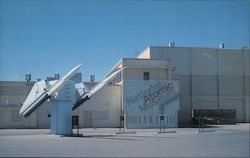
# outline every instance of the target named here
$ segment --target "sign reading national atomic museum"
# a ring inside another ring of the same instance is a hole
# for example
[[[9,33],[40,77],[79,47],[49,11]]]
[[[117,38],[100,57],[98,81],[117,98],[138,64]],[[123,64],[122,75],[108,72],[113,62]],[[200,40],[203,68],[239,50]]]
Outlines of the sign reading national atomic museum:
[[[177,122],[172,121],[174,120],[177,121],[177,110],[179,110],[179,86],[178,81],[156,80],[158,81],[123,81],[123,109],[126,113],[127,117],[127,125],[130,127],[157,127],[159,122],[158,120],[161,115],[168,117],[172,120],[168,122],[172,124]]]

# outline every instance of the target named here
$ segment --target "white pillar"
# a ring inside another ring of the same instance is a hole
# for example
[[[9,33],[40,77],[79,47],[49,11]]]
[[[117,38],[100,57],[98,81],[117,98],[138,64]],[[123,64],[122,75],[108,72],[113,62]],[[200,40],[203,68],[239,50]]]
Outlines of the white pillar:
[[[53,103],[51,107],[51,132],[52,134],[61,135],[68,135],[72,134],[72,110],[71,106],[67,102],[61,101],[53,101]]]
[[[72,105],[75,98],[75,93],[74,82],[70,81],[58,92],[58,95],[54,98],[51,99],[51,132],[52,134],[61,135],[68,135],[72,134]]]

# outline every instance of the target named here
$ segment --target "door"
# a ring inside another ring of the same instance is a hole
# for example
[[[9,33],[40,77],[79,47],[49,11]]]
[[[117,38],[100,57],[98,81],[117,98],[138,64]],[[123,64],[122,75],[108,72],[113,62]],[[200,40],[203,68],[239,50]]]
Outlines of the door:
[[[92,111],[84,111],[84,127],[91,128],[92,126]]]

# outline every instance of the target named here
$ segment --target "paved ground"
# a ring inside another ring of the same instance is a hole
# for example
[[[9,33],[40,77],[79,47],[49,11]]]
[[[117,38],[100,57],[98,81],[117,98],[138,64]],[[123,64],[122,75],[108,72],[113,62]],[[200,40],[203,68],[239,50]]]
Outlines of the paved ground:
[[[214,128],[208,128],[204,130],[207,132],[198,133],[196,128],[190,128],[166,129],[169,131],[176,131],[176,133],[155,134],[159,129],[149,129],[143,130],[141,129],[131,130],[126,131],[136,131],[136,133],[126,134],[115,134],[119,129],[81,129],[80,132],[85,135],[82,137],[64,137],[49,134],[49,130],[45,129],[24,129],[0,130],[0,157],[80,157],[249,157],[249,124],[236,124],[238,125],[218,126],[214,126]]]

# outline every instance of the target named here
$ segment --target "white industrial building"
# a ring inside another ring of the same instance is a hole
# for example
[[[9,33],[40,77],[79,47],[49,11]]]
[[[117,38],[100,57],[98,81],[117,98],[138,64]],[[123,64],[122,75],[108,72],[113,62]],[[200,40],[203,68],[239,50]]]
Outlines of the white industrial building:
[[[123,68],[124,70],[115,78],[97,92],[87,101],[82,105],[73,111],[73,115],[79,116],[79,123],[80,127],[120,127],[120,117],[124,115],[126,128],[154,128],[159,127],[160,121],[160,116],[164,116],[164,122],[167,127],[177,127],[181,125],[191,123],[193,109],[235,109],[237,122],[250,122],[249,106],[250,96],[249,92],[250,88],[250,82],[249,78],[250,70],[250,49],[204,48],[187,48],[175,47],[172,45],[168,47],[152,46],[147,48],[135,58],[122,58],[109,72],[108,76],[117,70]],[[50,122],[50,107],[49,103],[45,103],[27,118],[21,117],[18,112],[22,104],[32,87],[34,83],[33,81],[0,81],[0,128],[49,128]],[[85,87],[91,88],[97,83],[92,80],[85,83]],[[81,82],[81,74],[77,74],[73,79],[77,82]]]
[[[120,116],[125,116],[126,128],[154,128],[159,127],[160,122],[159,120],[161,115],[164,115],[166,119],[166,127],[177,127],[178,123],[177,112],[179,109],[179,101],[178,96],[179,92],[178,81],[170,81],[171,72],[167,60],[136,59],[131,59],[123,58],[115,65],[108,75],[109,76],[118,69],[125,68],[122,72],[107,85],[99,91],[85,103],[77,109],[75,110],[73,114],[79,116],[79,120],[83,120],[80,125],[82,127],[119,127],[120,123]],[[162,114],[159,108],[160,104],[164,103],[175,96],[174,100],[169,101],[168,107],[162,107]],[[176,92],[176,94],[170,94],[170,90],[162,86],[165,85],[171,84],[173,92],[172,93]],[[154,95],[153,98],[148,97],[149,99],[145,101],[146,95]],[[158,102],[153,103],[151,100],[156,101],[158,98]],[[141,94],[142,90],[144,94]]]
[[[249,78],[250,70],[250,49],[227,49],[222,47],[220,48],[192,48],[170,47],[166,47],[150,46],[143,51],[137,58],[150,59],[167,59],[171,60],[171,64],[174,71],[172,73],[172,79],[180,81],[180,106],[179,121],[182,123],[189,123],[191,118],[192,109],[236,109],[236,116],[237,122],[250,122],[250,116],[249,114],[250,110],[249,106],[250,98],[250,76]]]

